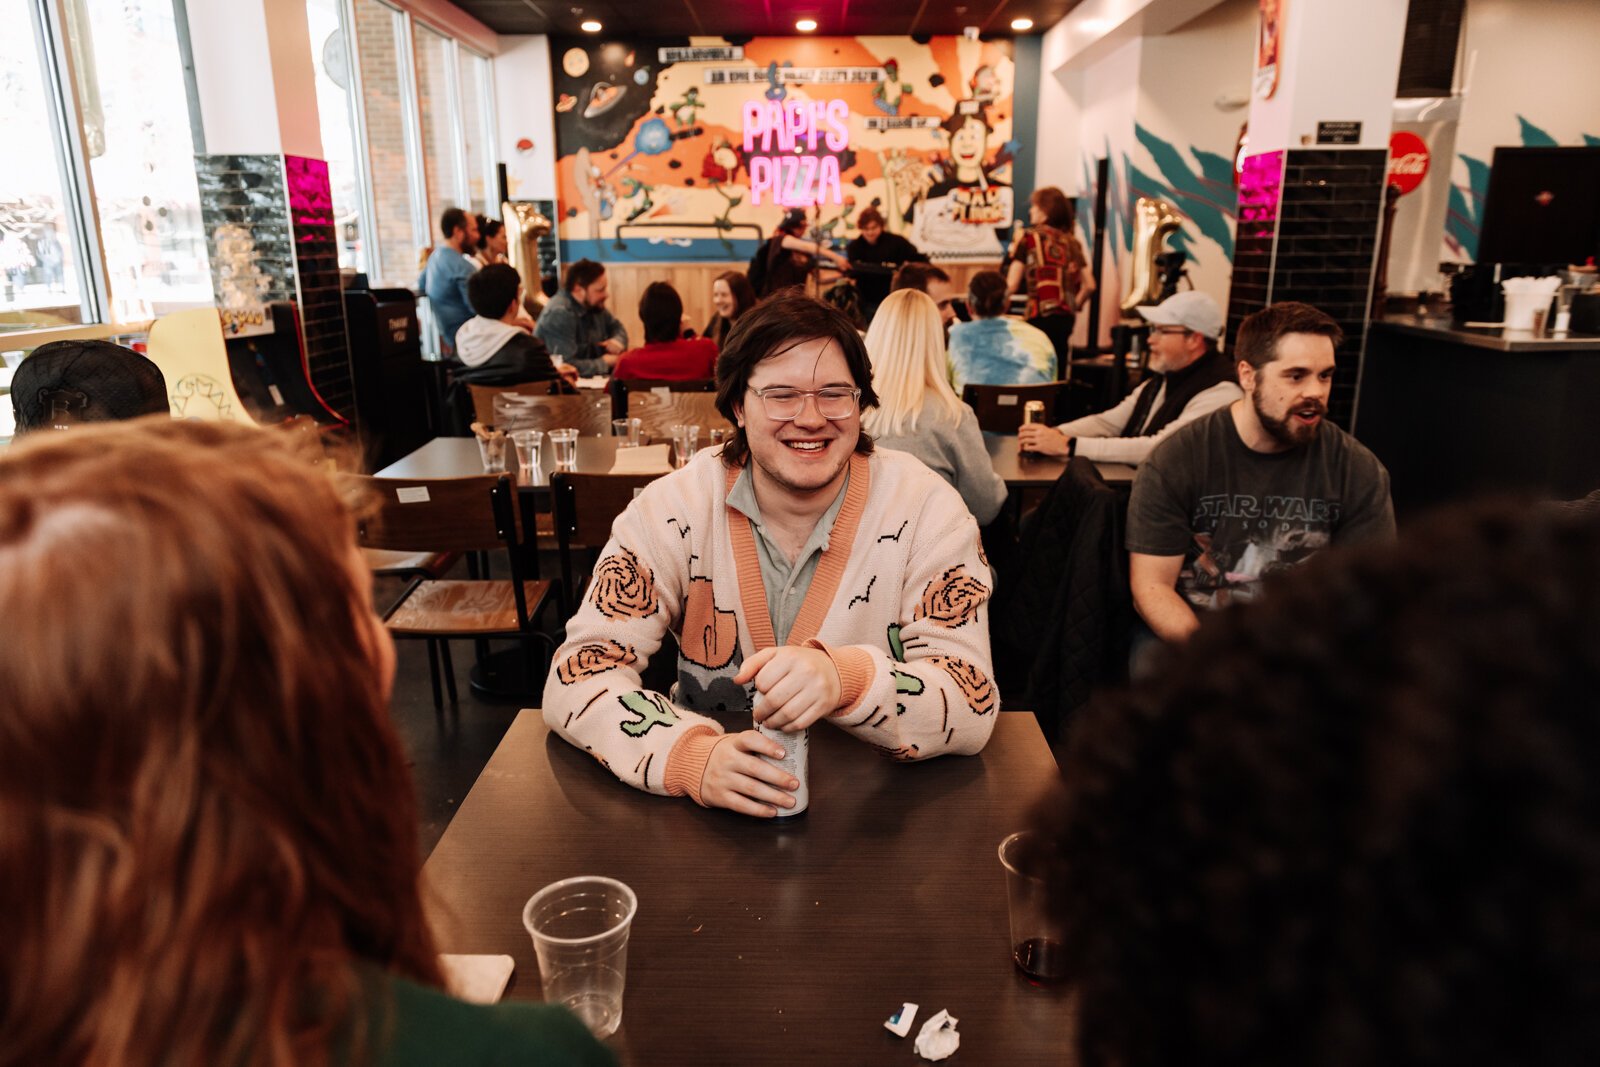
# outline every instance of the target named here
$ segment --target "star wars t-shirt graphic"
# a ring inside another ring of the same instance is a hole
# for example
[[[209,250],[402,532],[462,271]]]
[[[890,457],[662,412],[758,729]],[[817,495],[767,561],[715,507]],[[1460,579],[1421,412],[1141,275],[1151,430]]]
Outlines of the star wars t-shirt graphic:
[[[1330,543],[1342,507],[1338,500],[1271,495],[1264,498],[1246,494],[1216,494],[1200,498],[1192,521],[1193,537],[1179,581],[1179,592],[1196,608],[1213,608],[1253,597],[1257,583],[1268,574],[1296,565]]]
[[[1139,471],[1129,503],[1126,548],[1131,552],[1160,557],[1184,557],[1176,589],[1194,609],[1218,608],[1256,596],[1263,577],[1298,564],[1328,546],[1395,536],[1387,473],[1370,451],[1331,423],[1324,423],[1314,440],[1281,453],[1255,453],[1240,440],[1230,409],[1222,409],[1180,428],[1159,445]]]

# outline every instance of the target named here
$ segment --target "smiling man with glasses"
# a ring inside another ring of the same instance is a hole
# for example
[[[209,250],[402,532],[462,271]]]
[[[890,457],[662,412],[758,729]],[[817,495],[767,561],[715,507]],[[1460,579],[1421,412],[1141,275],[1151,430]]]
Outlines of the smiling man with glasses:
[[[753,721],[791,734],[826,720],[899,761],[977,752],[986,743],[1000,705],[992,679],[986,608],[990,577],[972,517],[957,492],[913,456],[875,448],[860,426],[862,408],[877,405],[862,337],[839,311],[791,290],[776,295],[739,317],[717,363],[717,408],[737,426],[728,443],[645,488],[616,522],[588,592],[555,657],[544,695],[545,720],[568,741],[591,752],[631,786],[763,818],[793,807],[796,780],[769,760],[783,756],[782,747],[750,728]],[[677,683],[669,695],[644,689],[639,671],[671,633],[677,644]]]
[[[1139,313],[1150,323],[1148,372],[1138,388],[1115,407],[1054,427],[1038,424],[1022,426],[1018,443],[1023,450],[1051,455],[1080,455],[1098,462],[1142,463],[1162,440],[1185,424],[1231,404],[1243,396],[1231,361],[1217,349],[1224,322],[1221,310],[1210,296],[1195,290],[1175,294],[1155,307],[1139,307]]]

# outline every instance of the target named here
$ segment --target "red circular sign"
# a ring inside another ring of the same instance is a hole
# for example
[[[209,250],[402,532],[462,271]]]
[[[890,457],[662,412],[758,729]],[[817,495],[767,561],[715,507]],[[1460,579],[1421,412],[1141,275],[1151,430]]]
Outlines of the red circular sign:
[[[1427,174],[1430,163],[1430,154],[1424,141],[1417,135],[1408,131],[1394,131],[1390,140],[1390,160],[1388,170],[1388,183],[1399,187],[1402,195],[1411,192],[1421,184]]]

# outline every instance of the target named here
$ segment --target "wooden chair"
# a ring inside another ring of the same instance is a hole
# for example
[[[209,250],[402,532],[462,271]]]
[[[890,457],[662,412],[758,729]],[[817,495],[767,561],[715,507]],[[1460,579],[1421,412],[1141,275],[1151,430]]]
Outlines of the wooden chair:
[[[710,381],[686,382],[656,382],[645,380],[613,382],[613,401],[615,409],[630,417],[641,418],[643,432],[654,440],[671,440],[670,426],[677,424],[697,424],[705,432],[713,428],[732,429],[731,425],[716,408],[715,383]]]
[[[563,616],[570,618],[580,597],[580,591],[574,579],[573,552],[574,547],[588,547],[597,553],[609,539],[614,521],[628,506],[640,490],[661,475],[647,474],[613,474],[556,472],[551,479],[555,524],[562,571],[560,599]]]
[[[536,676],[529,642],[539,636],[532,622],[547,600],[551,583],[525,579],[515,486],[503,474],[461,478],[416,480],[361,477],[356,481],[377,503],[377,511],[358,525],[358,540],[363,549],[409,552],[428,551],[458,553],[506,551],[510,580],[446,580],[420,576],[384,618],[393,636],[426,640],[435,707],[441,707],[440,664],[441,660],[452,705],[458,700],[448,640],[454,638],[486,639],[496,637],[522,639],[528,659],[528,677]]]
[[[663,395],[667,393],[715,393],[715,382],[711,379],[684,381],[645,379],[617,379],[613,378],[608,387],[612,398],[613,418],[621,418],[629,416],[630,394],[646,394]]]
[[[582,436],[606,436],[610,434],[610,404],[606,397],[596,391],[559,395],[543,395],[537,391],[547,386],[543,382],[513,387],[470,385],[476,419],[488,425],[496,422],[493,405],[495,396],[510,392],[533,399],[525,421],[520,424],[520,428],[547,430],[565,427],[576,427]]]
[[[1045,421],[1053,425],[1063,420],[1063,407],[1069,394],[1072,383],[1065,381],[1033,385],[998,385],[968,384],[963,387],[962,400],[974,409],[980,428],[989,433],[1015,434],[1021,424],[1026,402],[1041,401],[1045,404]]]

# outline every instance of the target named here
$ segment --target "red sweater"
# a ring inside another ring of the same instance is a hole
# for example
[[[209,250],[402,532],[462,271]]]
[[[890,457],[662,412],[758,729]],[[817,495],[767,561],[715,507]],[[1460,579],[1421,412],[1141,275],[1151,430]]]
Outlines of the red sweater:
[[[713,378],[718,349],[714,341],[704,338],[648,344],[624,353],[613,371],[613,378],[676,381],[709,380]]]

